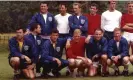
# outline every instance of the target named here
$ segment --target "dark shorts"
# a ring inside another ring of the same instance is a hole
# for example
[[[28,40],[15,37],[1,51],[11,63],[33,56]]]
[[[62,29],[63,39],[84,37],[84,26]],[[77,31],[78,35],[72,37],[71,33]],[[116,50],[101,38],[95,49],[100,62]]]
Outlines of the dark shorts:
[[[71,35],[68,34],[59,34],[59,38],[67,38]]]
[[[32,64],[33,63],[27,64],[25,59],[20,59],[20,64],[19,69],[26,69],[27,67],[28,66]],[[13,69],[13,66],[12,66],[10,61],[12,57],[9,57],[8,60],[9,64]]]
[[[113,32],[111,32],[105,31],[104,34],[104,36],[107,40],[108,41],[112,39],[113,39]]]

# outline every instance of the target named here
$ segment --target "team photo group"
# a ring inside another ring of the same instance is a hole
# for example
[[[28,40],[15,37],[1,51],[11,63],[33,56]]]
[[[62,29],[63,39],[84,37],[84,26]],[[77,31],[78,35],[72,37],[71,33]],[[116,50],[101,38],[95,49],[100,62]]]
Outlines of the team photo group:
[[[65,76],[74,77],[72,78],[81,77],[87,77],[99,75],[105,77],[110,76],[109,68],[112,68],[114,71],[113,75],[116,76],[122,75],[125,76],[133,75],[133,72],[129,74],[129,65],[133,65],[133,7],[133,2],[127,2],[126,6],[126,14],[121,12],[116,9],[117,1],[111,0],[107,3],[108,7],[107,10],[102,13],[103,14],[98,14],[98,5],[95,3],[91,3],[88,8],[90,13],[86,14],[82,13],[82,4],[75,2],[72,5],[73,13],[67,12],[67,4],[59,4],[59,14],[54,15],[48,11],[48,4],[45,2],[40,2],[40,11],[33,15],[29,22],[25,30],[21,25],[16,30],[16,36],[12,37],[9,41],[9,53],[8,60],[10,65],[14,71],[14,80],[19,80],[19,78],[23,76],[23,77],[28,79],[35,80],[35,78],[46,78],[55,77],[57,78],[63,76],[61,69],[65,70]],[[124,68],[121,74],[118,66],[123,66]]]

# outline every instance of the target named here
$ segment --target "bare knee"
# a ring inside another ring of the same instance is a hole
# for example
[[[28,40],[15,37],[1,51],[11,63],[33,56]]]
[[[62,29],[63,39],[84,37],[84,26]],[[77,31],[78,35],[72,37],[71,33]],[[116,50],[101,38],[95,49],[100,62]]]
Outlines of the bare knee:
[[[17,65],[20,64],[20,60],[19,57],[13,57],[10,59],[10,63],[13,65]]]
[[[92,66],[92,60],[91,59],[87,59],[86,67],[87,66],[88,68],[91,64]]]
[[[110,66],[112,65],[112,63],[111,59],[108,59],[107,61],[107,65]]]
[[[130,62],[132,62],[133,64],[133,55],[131,55],[130,58]]]
[[[75,66],[75,60],[73,59],[68,59],[70,68],[71,66]]]
[[[124,63],[126,63],[126,65],[129,61],[129,57],[127,56],[123,58]]]
[[[105,54],[101,56],[101,58],[103,61],[107,61],[107,57],[108,59],[107,54],[106,56]]]

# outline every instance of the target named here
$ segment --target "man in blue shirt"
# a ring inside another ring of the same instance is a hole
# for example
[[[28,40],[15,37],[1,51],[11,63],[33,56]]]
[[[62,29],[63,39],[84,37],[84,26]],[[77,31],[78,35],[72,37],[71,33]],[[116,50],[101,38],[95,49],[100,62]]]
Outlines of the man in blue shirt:
[[[41,67],[40,61],[41,49],[42,39],[39,35],[41,32],[41,28],[39,24],[37,23],[32,23],[31,26],[30,31],[32,32],[28,35],[25,36],[32,41],[36,47],[38,53],[35,55],[37,55],[37,59],[36,70],[37,74],[36,72],[36,77],[40,77],[41,75],[42,74],[37,72],[40,71],[40,67]]]
[[[33,23],[39,23],[41,27],[41,32],[40,36],[42,37],[44,43],[47,39],[50,39],[50,36],[52,29],[56,28],[56,22],[54,17],[53,14],[49,13],[48,10],[48,4],[44,2],[41,2],[40,5],[40,12],[36,13],[32,18],[28,25],[26,34],[29,34],[32,22]],[[38,66],[41,64],[38,64],[37,71],[38,76],[40,76],[39,72],[40,74],[40,67],[42,66]]]
[[[57,29],[53,29],[52,33],[51,34],[50,39],[46,41],[42,44],[42,51],[41,58],[41,62],[43,65],[44,70],[43,72],[44,76],[47,76],[48,73],[51,72],[52,69],[52,74],[53,72],[54,76],[59,77],[60,75],[59,71],[63,68],[69,65],[67,64],[69,63],[68,61],[61,58],[62,56],[61,47],[62,49],[65,43],[66,43],[67,39],[62,38],[64,39],[57,38],[59,37],[59,33]]]
[[[28,33],[31,27],[31,24],[34,23],[39,23],[41,27],[41,35],[44,36],[49,36],[51,32],[52,29],[55,28],[56,28],[56,24],[53,14],[49,13],[48,10],[48,4],[43,2],[41,2],[40,5],[40,12],[36,13],[32,18],[28,25],[27,29],[27,33]]]
[[[129,58],[129,49],[127,40],[121,36],[121,30],[119,28],[115,28],[114,31],[114,38],[109,41],[108,48],[108,53],[109,59],[107,61],[108,66],[112,67],[115,71],[115,74],[116,76],[119,75],[119,71],[118,66],[119,66],[123,65],[124,67],[123,75],[128,76],[128,72]]]
[[[93,73],[95,74],[90,74],[92,73],[91,70],[95,69],[96,70],[98,68],[98,64],[101,63],[102,64],[102,76],[106,76],[107,74],[107,70],[106,72],[107,66],[107,46],[108,44],[106,38],[103,37],[103,31],[100,29],[96,29],[94,35],[95,36],[91,36],[89,41],[86,46],[86,54],[88,58],[92,60],[93,63],[91,67],[90,68],[90,73],[87,73],[91,76],[92,76],[96,75],[96,71]],[[97,71],[100,72],[101,72],[101,71]]]
[[[37,50],[36,45],[34,45],[33,41],[28,38],[29,37],[24,36],[24,30],[21,28],[20,28],[16,30],[16,36],[10,39],[9,42],[9,47],[10,53],[8,59],[9,59],[9,63],[14,70],[14,79],[17,79],[18,80],[19,76],[18,75],[19,70],[21,70],[26,78],[34,79],[35,75],[34,76],[34,71],[35,65],[37,61],[37,57],[36,53],[37,55]]]
[[[69,25],[70,29],[69,33],[72,37],[72,35],[75,29],[77,29],[77,28],[81,30],[82,31],[82,35],[85,36],[87,36],[88,24],[88,22],[87,17],[83,16],[81,12],[81,4],[79,3],[74,3],[73,6],[74,14],[68,18],[69,22]]]

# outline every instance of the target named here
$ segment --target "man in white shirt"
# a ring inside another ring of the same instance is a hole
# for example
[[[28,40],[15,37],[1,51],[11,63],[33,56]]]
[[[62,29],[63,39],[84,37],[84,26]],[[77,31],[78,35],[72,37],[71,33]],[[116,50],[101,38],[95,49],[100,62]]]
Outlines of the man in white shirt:
[[[72,15],[68,13],[67,12],[67,6],[65,4],[61,4],[60,3],[59,8],[60,13],[55,16],[55,19],[57,23],[57,28],[59,32],[60,35],[58,36],[62,38],[70,36],[69,35],[69,29],[70,29],[68,21],[68,17]]]
[[[101,29],[103,29],[105,31],[104,36],[105,37],[106,37],[108,41],[113,38],[113,33],[114,29],[119,27],[120,26],[121,16],[122,16],[121,12],[120,12],[114,8],[116,8],[116,1],[112,0],[108,2],[109,4],[109,9],[106,11],[102,13],[101,20]]]

